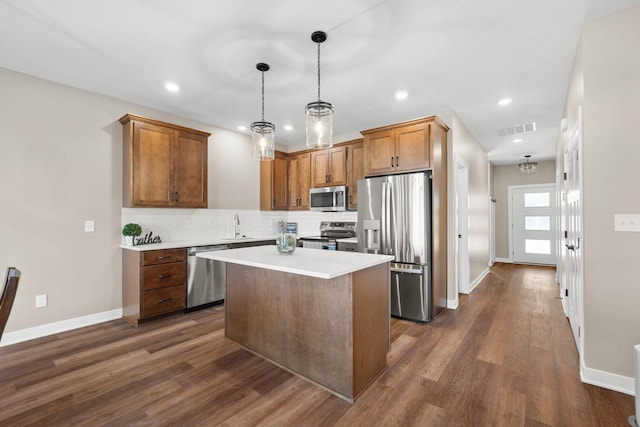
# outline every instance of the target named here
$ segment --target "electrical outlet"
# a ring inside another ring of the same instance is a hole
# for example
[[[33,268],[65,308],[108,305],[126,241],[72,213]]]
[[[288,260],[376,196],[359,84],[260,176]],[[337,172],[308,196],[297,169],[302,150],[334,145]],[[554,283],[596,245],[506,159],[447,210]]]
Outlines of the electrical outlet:
[[[94,232],[95,230],[95,224],[93,220],[86,220],[85,223],[85,232]]]
[[[35,307],[38,308],[46,307],[48,305],[47,298],[47,294],[42,294],[44,295],[37,295],[35,298]]]
[[[640,215],[636,214],[614,214],[614,230],[622,232],[640,232]]]

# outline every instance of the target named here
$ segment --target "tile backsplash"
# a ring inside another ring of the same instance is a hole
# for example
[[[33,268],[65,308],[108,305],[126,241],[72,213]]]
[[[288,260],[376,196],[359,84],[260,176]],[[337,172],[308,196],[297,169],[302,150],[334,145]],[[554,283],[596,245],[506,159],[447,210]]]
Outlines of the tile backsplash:
[[[151,208],[122,208],[122,225],[132,222],[140,224],[143,230],[143,236],[151,230],[154,236],[161,236],[163,242],[187,240],[205,238],[215,238],[232,237],[234,230],[233,217],[237,214],[240,221],[239,232],[244,235],[252,237],[274,236],[277,232],[278,221],[298,222],[298,235],[318,235],[320,221],[357,221],[357,212],[342,212],[336,213],[300,211],[270,211],[248,210],[206,209],[173,209]]]

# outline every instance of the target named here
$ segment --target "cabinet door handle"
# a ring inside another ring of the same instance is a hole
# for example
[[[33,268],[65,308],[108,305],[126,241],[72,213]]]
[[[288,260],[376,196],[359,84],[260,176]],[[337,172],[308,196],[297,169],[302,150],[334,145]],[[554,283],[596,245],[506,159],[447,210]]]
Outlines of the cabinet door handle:
[[[333,175],[329,174],[329,183],[333,182],[332,181],[332,176]]]
[[[398,167],[399,166],[398,157],[397,155],[396,157],[396,167]]]
[[[175,192],[175,197],[176,195],[175,200],[177,202],[179,202],[179,192]]]
[[[163,275],[161,274],[157,277],[160,279],[167,279],[171,277],[171,275]]]
[[[395,158],[391,157],[391,167],[394,167],[394,159]]]
[[[173,201],[173,193],[174,192],[170,191],[168,193],[168,201],[171,202]]]
[[[160,260],[167,258],[167,259],[172,257],[171,255],[168,255],[164,256],[158,256],[157,259]]]
[[[170,296],[169,298],[159,299],[158,301],[159,303],[163,303],[166,302],[171,301],[172,298]]]

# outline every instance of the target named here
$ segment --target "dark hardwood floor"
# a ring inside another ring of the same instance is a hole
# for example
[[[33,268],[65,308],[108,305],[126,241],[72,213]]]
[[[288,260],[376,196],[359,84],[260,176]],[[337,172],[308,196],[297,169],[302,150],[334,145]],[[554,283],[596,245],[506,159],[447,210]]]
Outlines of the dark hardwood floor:
[[[563,314],[552,268],[496,264],[487,278],[468,296],[462,296],[459,310],[448,310],[428,325],[392,320],[392,349],[388,357],[388,370],[352,405],[251,354],[224,338],[224,307],[218,307],[161,319],[135,328],[121,319],[11,346],[0,348],[0,426],[155,426],[160,425],[297,426],[625,426],[634,409],[633,397],[579,382],[578,357],[567,320]]]

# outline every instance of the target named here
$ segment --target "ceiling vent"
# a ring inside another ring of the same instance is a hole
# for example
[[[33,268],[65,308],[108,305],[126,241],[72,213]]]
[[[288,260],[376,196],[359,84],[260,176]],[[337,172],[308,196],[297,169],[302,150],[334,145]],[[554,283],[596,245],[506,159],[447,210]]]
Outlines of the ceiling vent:
[[[503,128],[497,130],[499,136],[508,136],[518,134],[534,132],[536,129],[536,122],[529,122],[527,123],[518,124],[514,125]]]

